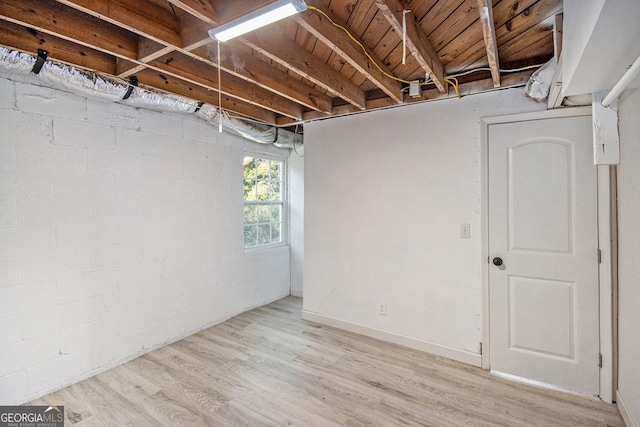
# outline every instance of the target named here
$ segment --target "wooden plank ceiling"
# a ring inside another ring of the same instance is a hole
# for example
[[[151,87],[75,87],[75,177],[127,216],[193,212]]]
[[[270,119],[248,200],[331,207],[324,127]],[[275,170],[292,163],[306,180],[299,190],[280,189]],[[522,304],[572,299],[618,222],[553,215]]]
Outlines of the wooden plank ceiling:
[[[39,48],[46,50],[50,59],[127,80],[135,75],[143,87],[156,88],[217,106],[219,86],[223,108],[227,111],[273,125],[287,126],[305,121],[453,95],[454,76],[476,69],[482,70],[457,77],[462,91],[493,88],[526,81],[532,70],[508,73],[499,70],[512,70],[543,63],[553,57],[553,18],[562,11],[562,0],[370,0],[306,0],[309,10],[221,45],[220,82],[217,67],[217,44],[208,37],[208,30],[267,4],[272,0],[0,0],[0,46],[35,54]],[[407,81],[421,80],[419,97],[409,97]],[[406,48],[402,44],[403,14],[406,22]]]

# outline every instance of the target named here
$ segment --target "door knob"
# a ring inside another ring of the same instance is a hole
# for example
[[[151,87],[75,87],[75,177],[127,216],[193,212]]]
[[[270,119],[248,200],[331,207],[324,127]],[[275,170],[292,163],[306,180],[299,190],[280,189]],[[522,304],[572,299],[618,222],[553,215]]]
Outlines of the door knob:
[[[503,264],[503,260],[501,258],[497,257],[494,257],[492,261],[495,266],[501,266]]]

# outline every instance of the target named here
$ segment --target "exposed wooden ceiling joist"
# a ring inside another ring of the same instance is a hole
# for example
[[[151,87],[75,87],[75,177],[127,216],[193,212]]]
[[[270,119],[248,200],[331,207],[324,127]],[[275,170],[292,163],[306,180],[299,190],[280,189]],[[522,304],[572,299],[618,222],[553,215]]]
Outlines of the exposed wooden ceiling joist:
[[[493,81],[494,87],[500,87],[500,75],[499,56],[495,30],[492,5],[491,0],[477,0],[478,9],[487,55],[487,57]]]
[[[126,64],[132,64],[127,73],[122,72],[123,61],[119,61],[115,71],[119,77],[126,77],[149,68],[192,84],[196,84],[214,92],[218,91],[217,73],[211,73],[210,67],[200,61],[196,61],[170,48],[158,49],[158,44],[139,36],[137,53],[132,52],[131,40],[113,40],[109,35],[115,33],[113,25],[100,21],[91,26],[92,31],[85,33],[84,46],[124,59],[119,55],[127,54]],[[45,0],[6,0],[0,7],[0,15],[11,21],[24,25],[35,22],[39,23],[38,30],[66,40],[73,40],[72,34],[76,33],[78,28],[87,28],[83,16],[71,10],[53,11],[51,2]],[[247,89],[242,80],[233,75],[225,75],[225,86],[222,93],[245,103],[265,108],[278,114],[298,120],[302,119],[302,106],[285,98],[275,97],[268,91],[261,87],[253,86]],[[124,49],[117,43],[126,41],[130,45],[129,49]],[[143,45],[144,40],[152,46],[146,49]],[[141,56],[136,64],[134,55]],[[34,15],[30,22],[26,20],[30,15]],[[137,65],[144,61],[145,65]]]
[[[205,0],[167,0],[168,2],[185,11],[198,19],[211,24],[215,24],[220,22],[220,16],[218,8],[216,5],[217,1]]]
[[[60,3],[101,19],[168,46],[182,46],[179,20],[173,15],[161,8],[143,2],[122,0],[55,0]]]
[[[214,106],[218,106],[218,98],[217,93],[196,85],[185,85],[180,79],[176,79],[153,70],[145,69],[138,75],[140,80],[145,82],[147,85],[183,96],[200,100]],[[262,108],[244,103],[241,101],[223,95],[222,100],[222,106],[224,110],[239,113],[248,117],[254,117],[267,123],[275,123],[276,118],[276,114]]]
[[[78,50],[76,45],[68,41],[52,35],[28,29],[4,20],[0,20],[0,30],[3,34],[3,45],[10,48],[28,52],[43,49],[47,50],[50,56],[63,63],[80,66],[107,75],[114,75],[116,65],[114,57],[105,53],[88,48]],[[165,92],[173,93],[217,105],[217,93],[201,86],[191,84],[181,79],[177,79],[165,73],[145,68],[139,75],[145,86]],[[224,109],[261,120],[270,123],[275,123],[276,114],[265,109],[225,96],[222,100],[222,105]]]
[[[39,48],[50,50],[49,59],[121,78],[138,77],[141,84],[216,105],[220,85],[223,107],[228,111],[268,123],[284,126],[309,120],[422,101],[425,97],[411,98],[401,89],[405,82],[423,78],[428,71],[432,82],[421,90],[431,98],[435,90],[441,96],[450,96],[445,79],[450,74],[489,68],[496,85],[500,63],[506,68],[545,62],[553,56],[553,16],[562,12],[562,0],[375,0],[306,0],[308,5],[321,11],[350,32],[350,36],[315,11],[306,11],[268,27],[221,45],[221,78],[218,82],[217,44],[208,37],[208,30],[273,2],[273,0],[4,0],[0,4],[0,45],[35,54]],[[408,56],[403,64],[402,19],[404,10],[411,10],[406,15]],[[483,88],[488,74],[484,71],[463,76],[460,81],[482,81]],[[493,13],[493,19],[484,19],[483,9]],[[501,85],[506,85],[508,74],[503,74]]]
[[[158,42],[159,37],[165,36],[169,33],[163,33],[162,28],[169,19],[164,15],[164,23],[154,22],[150,24],[148,19],[143,31],[138,31],[140,41],[136,58],[128,58],[127,62],[119,62],[118,76],[125,77],[140,73],[146,66],[177,77],[176,73],[170,73],[157,59],[171,52],[176,51],[189,54],[189,52],[171,43],[179,39],[170,36]],[[260,105],[269,110],[277,112],[282,115],[296,119],[301,120],[301,107],[292,105],[290,100],[264,94],[256,97],[264,88],[247,88],[237,82],[238,78],[243,76],[228,74],[222,77],[227,82],[236,90],[223,90],[223,93],[253,105]],[[103,10],[95,1],[85,2],[78,0],[62,0],[66,5],[71,5],[80,10],[94,14],[98,14]],[[128,22],[133,21],[132,12],[128,15],[120,8],[118,12],[110,15],[109,22],[115,25],[119,25],[128,29]],[[214,62],[207,58],[202,58],[212,66]],[[208,36],[205,31],[204,42],[209,43]],[[216,84],[210,86],[209,90],[217,90]],[[215,72],[208,70],[208,75],[215,76]],[[160,16],[162,12],[157,12],[151,16]],[[314,102],[310,101],[305,104],[315,106]],[[194,81],[190,78],[184,78],[188,81]],[[173,3],[183,4],[177,1]],[[190,73],[186,69],[185,74]]]
[[[308,108],[327,114],[331,114],[332,102],[330,97],[311,88],[298,80],[292,79],[285,73],[256,58],[246,54],[239,47],[239,41],[230,41],[220,45],[222,49],[221,62],[221,70],[271,91],[275,94],[299,103]],[[217,48],[209,37],[207,31],[213,26],[202,21],[194,21],[190,19],[188,31],[183,26],[183,35],[185,43],[189,45],[189,52],[196,57],[206,60],[213,66],[216,58],[212,57],[212,53]],[[188,33],[188,39],[184,35]]]
[[[83,46],[79,50],[77,45],[72,42],[29,28],[21,26],[5,20],[0,20],[0,33],[2,33],[2,45],[9,48],[29,52],[36,52],[40,49],[46,50],[50,57],[54,57],[58,61],[72,65],[77,65],[81,67],[107,74],[115,74],[116,68],[116,64],[115,57],[99,51]]]
[[[222,94],[258,107],[262,107],[281,115],[298,120],[302,120],[302,106],[285,98],[272,96],[271,92],[255,85],[247,86],[246,82],[232,75],[222,75],[224,83]],[[214,93],[218,91],[218,84],[217,73],[211,73],[211,68],[206,64],[184,55],[179,52],[173,52],[165,56],[153,61],[148,64],[149,68],[172,76],[200,86]]]
[[[400,83],[388,77],[385,73],[391,75],[391,71],[371,52],[366,49],[361,41],[354,42],[345,31],[336,25],[346,28],[346,24],[340,22],[339,18],[332,16],[330,12],[321,12],[322,2],[317,0],[307,0],[307,5],[316,8],[319,12],[301,14],[294,16],[295,21],[312,34],[319,40],[330,48],[391,98],[401,104],[402,100],[401,87]],[[377,68],[371,61],[375,62],[381,69]],[[327,15],[322,17],[321,13]]]
[[[146,64],[175,50],[173,47],[161,44],[139,35],[138,40],[138,48],[137,55],[132,57],[128,57],[128,60],[118,60],[118,77],[125,78],[131,76],[145,68]],[[138,59],[135,63],[129,61],[133,59]]]
[[[66,8],[60,8],[56,2],[51,0],[1,0],[0,5],[0,16],[5,20],[39,31],[43,31],[69,41],[73,42],[123,58],[135,58],[138,53],[138,37],[134,34],[123,30],[119,27],[75,10]]]
[[[334,70],[324,62],[312,55],[301,46],[295,43],[287,43],[278,29],[278,25],[274,24],[269,27],[257,31],[242,38],[247,45],[274,61],[326,90],[343,99],[349,103],[362,110],[366,109],[366,97],[364,91],[352,82]]]
[[[493,9],[497,43],[503,49],[510,48],[512,40],[533,27],[544,27],[547,20],[562,10],[562,2],[555,0],[511,0],[499,2]],[[447,73],[452,73],[470,69],[481,64],[486,56],[486,46],[483,38],[479,39],[463,51],[459,52],[446,66]],[[553,56],[552,46],[549,46],[549,59]],[[524,54],[531,57],[537,56],[528,52]]]
[[[428,75],[442,94],[446,91],[444,79],[444,68],[422,28],[417,25],[412,15],[405,18],[406,26],[406,41],[408,49],[420,64],[423,69]],[[405,8],[403,4],[398,0],[375,0],[376,4],[384,16],[389,22],[393,31],[397,33],[402,40],[403,37],[403,15]]]

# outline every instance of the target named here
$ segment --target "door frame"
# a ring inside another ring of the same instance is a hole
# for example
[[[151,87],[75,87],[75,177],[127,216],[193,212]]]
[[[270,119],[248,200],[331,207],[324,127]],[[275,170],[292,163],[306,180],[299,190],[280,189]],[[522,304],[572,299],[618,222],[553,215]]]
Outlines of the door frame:
[[[598,267],[599,275],[599,313],[600,353],[602,357],[602,365],[600,369],[600,399],[612,403],[614,396],[614,350],[615,346],[614,325],[614,300],[612,296],[615,288],[614,276],[616,271],[615,264],[615,202],[611,199],[615,191],[615,181],[612,177],[611,166],[597,166],[597,178],[598,242],[601,253],[601,261]],[[481,118],[481,192],[482,286],[482,342],[481,367],[490,370],[490,355],[489,336],[490,332],[489,301],[489,191],[489,172],[488,157],[490,125],[558,118],[588,116],[592,115],[591,106],[583,107],[565,108],[528,113]]]

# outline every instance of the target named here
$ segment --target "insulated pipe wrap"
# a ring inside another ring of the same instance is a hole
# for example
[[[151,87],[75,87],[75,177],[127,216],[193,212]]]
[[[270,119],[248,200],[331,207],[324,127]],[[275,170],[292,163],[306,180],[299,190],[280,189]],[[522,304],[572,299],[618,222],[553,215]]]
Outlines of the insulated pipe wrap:
[[[255,142],[274,145],[283,148],[293,148],[302,144],[302,136],[289,131],[231,116],[225,111],[220,112],[217,107],[176,95],[137,87],[132,88],[129,83],[99,76],[95,73],[84,71],[71,66],[47,60],[37,77],[49,86],[77,94],[82,96],[107,102],[116,102],[134,107],[157,111],[193,114],[217,127],[221,124],[224,130]],[[0,72],[21,75],[28,75],[36,62],[36,56],[0,47]]]
[[[30,73],[36,61],[34,56],[4,48],[0,48],[0,70],[2,70],[14,74],[18,74],[25,75]]]
[[[167,112],[191,113],[195,112],[198,106],[198,102],[190,99],[170,94],[151,91],[135,87],[130,96],[126,100],[122,100],[124,93],[122,97],[118,99],[121,103],[135,107]]]
[[[81,70],[69,66],[57,64],[47,61],[38,75],[38,78],[50,86],[59,89],[64,90],[97,100],[109,102],[114,102],[119,101],[123,97],[127,90],[127,85],[120,84],[112,81],[108,81],[94,74],[89,74]]]

